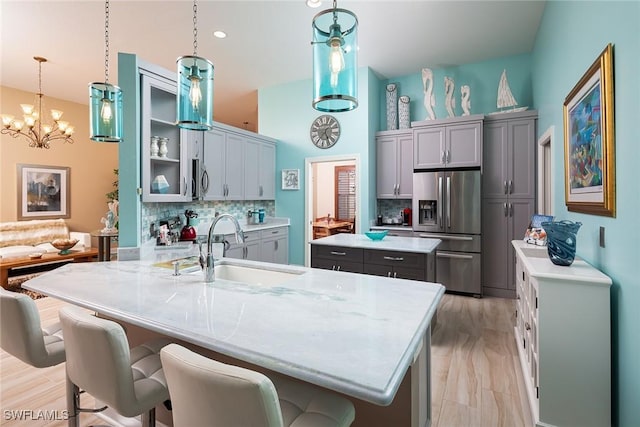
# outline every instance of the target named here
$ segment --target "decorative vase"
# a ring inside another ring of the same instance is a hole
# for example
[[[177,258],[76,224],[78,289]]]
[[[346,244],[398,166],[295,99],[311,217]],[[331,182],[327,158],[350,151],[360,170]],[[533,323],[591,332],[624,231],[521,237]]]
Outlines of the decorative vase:
[[[397,85],[392,83],[386,86],[386,97],[387,119],[387,130],[394,130],[398,129],[398,114],[397,110],[398,106]]]
[[[168,149],[167,145],[168,141],[168,138],[160,137],[159,140],[159,157],[167,158]]]
[[[166,194],[168,191],[170,186],[165,176],[163,175],[159,175],[154,178],[154,179],[151,184],[153,194],[154,193]]]
[[[410,96],[400,96],[398,104],[399,129],[410,129]]]
[[[150,150],[150,154],[153,158],[154,157],[158,156],[159,150],[159,144],[158,146],[159,138],[156,136],[152,136],[151,139]]]
[[[581,222],[574,222],[566,220],[558,221],[542,222],[541,225],[547,234],[547,240],[548,254],[553,264],[561,266],[568,266],[572,264],[575,258],[576,246],[576,235],[582,224]]]

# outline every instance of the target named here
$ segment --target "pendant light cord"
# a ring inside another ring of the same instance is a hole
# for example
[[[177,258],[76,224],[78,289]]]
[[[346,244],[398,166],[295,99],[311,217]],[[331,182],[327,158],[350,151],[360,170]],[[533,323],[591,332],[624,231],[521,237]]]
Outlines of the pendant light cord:
[[[109,0],[106,0],[105,3],[105,83],[108,83],[109,75]]]
[[[198,31],[197,26],[197,5],[196,0],[194,0],[193,9],[193,32],[194,40],[193,42],[194,52],[193,56],[197,56],[197,46],[198,48],[197,41],[197,35]]]

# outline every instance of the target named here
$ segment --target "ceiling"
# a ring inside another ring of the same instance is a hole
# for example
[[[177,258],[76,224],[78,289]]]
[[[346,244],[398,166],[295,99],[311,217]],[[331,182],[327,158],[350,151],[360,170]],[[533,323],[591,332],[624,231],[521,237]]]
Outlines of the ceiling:
[[[437,68],[477,62],[531,51],[544,9],[544,1],[523,1],[343,0],[337,6],[353,11],[359,18],[359,66],[368,66],[383,79],[417,73],[424,67]],[[257,127],[257,89],[311,77],[311,21],[315,14],[332,6],[327,0],[317,10],[307,7],[304,0],[269,1],[213,1],[199,0],[198,5],[198,55],[211,60],[215,67],[214,99],[214,120],[255,131]],[[37,93],[37,65],[32,56],[45,56],[49,61],[43,65],[43,92],[47,96],[88,104],[88,82],[104,81],[104,1],[0,0],[1,64],[0,85]],[[117,52],[135,53],[145,60],[174,71],[176,57],[193,53],[193,9],[191,0],[163,1],[133,1],[111,0],[109,33],[110,45],[110,82],[117,83]],[[229,36],[224,39],[213,38],[213,30],[224,30]]]

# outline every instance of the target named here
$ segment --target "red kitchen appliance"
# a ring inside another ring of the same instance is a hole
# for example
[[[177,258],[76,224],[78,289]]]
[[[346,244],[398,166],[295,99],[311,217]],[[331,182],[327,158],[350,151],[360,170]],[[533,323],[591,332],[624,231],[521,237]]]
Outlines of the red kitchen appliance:
[[[195,228],[191,225],[190,220],[193,218],[197,218],[198,214],[190,210],[185,210],[186,225],[182,229],[180,235],[180,241],[192,241],[196,240],[197,234]]]
[[[412,209],[410,208],[405,208],[403,211],[403,224],[410,226],[412,225]]]

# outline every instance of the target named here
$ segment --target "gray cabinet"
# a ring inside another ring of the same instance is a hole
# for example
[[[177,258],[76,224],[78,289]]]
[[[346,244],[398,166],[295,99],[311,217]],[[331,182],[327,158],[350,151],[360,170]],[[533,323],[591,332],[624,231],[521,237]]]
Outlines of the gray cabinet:
[[[535,140],[536,118],[535,112],[529,112],[525,115],[509,119],[486,119],[484,129],[483,198],[493,197],[528,198],[535,198]]]
[[[260,258],[261,261],[282,264],[288,264],[288,227],[278,227],[261,231]]]
[[[411,199],[413,192],[413,134],[409,131],[384,131],[377,133],[376,139],[377,155],[377,198],[382,199]]]
[[[244,200],[275,200],[275,144],[254,138],[245,138],[244,166]]]
[[[418,169],[435,169],[465,167],[480,167],[482,163],[483,135],[483,124],[481,115],[458,118],[417,122],[413,122],[413,168]]]
[[[244,158],[244,140],[238,136],[219,129],[214,128],[204,133],[204,151],[202,168],[204,177],[203,192],[203,200],[243,200]]]
[[[537,114],[535,110],[516,113],[509,113],[492,115],[485,118],[484,129],[482,207],[482,232],[487,238],[483,240],[482,261],[482,276],[483,294],[502,297],[515,298],[514,250],[510,242],[515,239],[522,239],[532,216],[535,212],[535,138]]]
[[[175,125],[176,111],[176,83],[168,78],[141,69],[141,130],[142,180],[142,201],[147,202],[182,202],[192,200],[193,188],[192,190],[191,161],[189,155],[190,142],[200,137],[197,132],[181,129]],[[162,149],[158,152],[151,150],[151,138],[163,138],[166,152]]]
[[[364,263],[363,265],[364,273],[373,275],[414,280],[427,281],[428,254],[378,250],[364,250]]]

